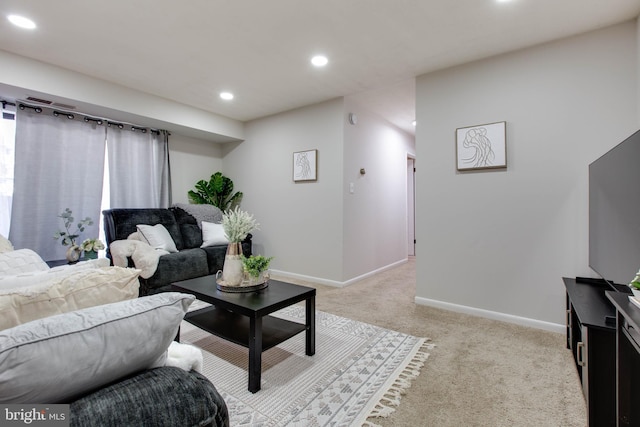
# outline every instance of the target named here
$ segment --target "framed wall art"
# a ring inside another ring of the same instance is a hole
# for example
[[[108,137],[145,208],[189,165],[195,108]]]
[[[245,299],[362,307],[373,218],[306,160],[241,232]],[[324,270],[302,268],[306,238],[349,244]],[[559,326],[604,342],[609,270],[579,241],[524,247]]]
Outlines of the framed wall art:
[[[311,181],[317,181],[317,150],[306,150],[308,151],[294,152],[293,155],[293,178],[294,182]]]
[[[498,169],[507,167],[506,150],[506,121],[460,128],[456,129],[456,144],[457,170],[462,171],[484,169]]]

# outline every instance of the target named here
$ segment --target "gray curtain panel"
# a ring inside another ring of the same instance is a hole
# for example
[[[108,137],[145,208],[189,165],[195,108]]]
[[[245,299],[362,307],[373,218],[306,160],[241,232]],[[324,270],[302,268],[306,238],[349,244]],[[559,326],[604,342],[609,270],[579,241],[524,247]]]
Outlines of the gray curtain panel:
[[[131,130],[127,126],[122,129],[112,125],[107,132],[107,148],[109,161],[110,201],[111,208],[168,208],[171,202],[170,197],[170,182],[168,132],[147,130],[144,134],[141,129]]]
[[[77,223],[81,218],[92,217],[94,224],[86,228],[78,239],[78,245],[86,238],[98,237],[104,166],[106,127],[93,121],[83,121],[84,117],[79,115],[69,119],[66,114],[54,115],[54,110],[42,107],[42,113],[36,113],[32,108],[18,109],[16,115],[15,156],[14,189],[9,238],[16,249],[27,248],[34,250],[45,260],[64,259],[67,248],[53,238],[56,231],[64,229],[64,224],[58,216],[67,208],[72,209],[75,220],[70,231],[75,232]]]

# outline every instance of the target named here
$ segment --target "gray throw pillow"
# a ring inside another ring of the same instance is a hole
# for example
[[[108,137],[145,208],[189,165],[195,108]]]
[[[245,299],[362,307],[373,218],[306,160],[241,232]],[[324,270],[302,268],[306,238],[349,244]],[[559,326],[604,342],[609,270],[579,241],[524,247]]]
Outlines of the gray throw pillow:
[[[175,337],[185,313],[195,297],[187,294],[168,292],[141,298],[93,307],[32,321],[0,332],[0,403],[60,403],[69,402],[91,391],[136,372],[164,365],[169,345]]]

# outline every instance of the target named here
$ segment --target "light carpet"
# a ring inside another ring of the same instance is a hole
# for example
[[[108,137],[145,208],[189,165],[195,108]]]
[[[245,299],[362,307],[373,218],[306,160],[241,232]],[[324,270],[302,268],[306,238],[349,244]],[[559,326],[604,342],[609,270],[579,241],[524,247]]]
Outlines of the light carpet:
[[[375,425],[375,417],[388,416],[400,402],[401,395],[408,389],[429,356],[428,351],[434,347],[427,340],[323,312],[316,311],[316,355],[305,356],[305,334],[300,334],[263,353],[261,390],[253,395],[248,390],[248,349],[223,340],[183,321],[181,328],[181,342],[194,344],[203,350],[203,374],[212,381],[226,402],[230,413],[230,425],[234,427],[255,426],[344,426]],[[304,323],[305,307],[295,305],[276,312],[274,316]],[[205,304],[197,300],[190,309],[202,308]]]

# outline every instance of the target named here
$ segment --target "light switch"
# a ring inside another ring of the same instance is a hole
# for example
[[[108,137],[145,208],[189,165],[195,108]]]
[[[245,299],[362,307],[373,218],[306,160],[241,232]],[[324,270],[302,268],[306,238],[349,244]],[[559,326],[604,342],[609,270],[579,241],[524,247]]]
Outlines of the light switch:
[[[352,195],[354,193],[355,189],[354,183],[352,182],[350,182],[349,187],[349,191]]]

